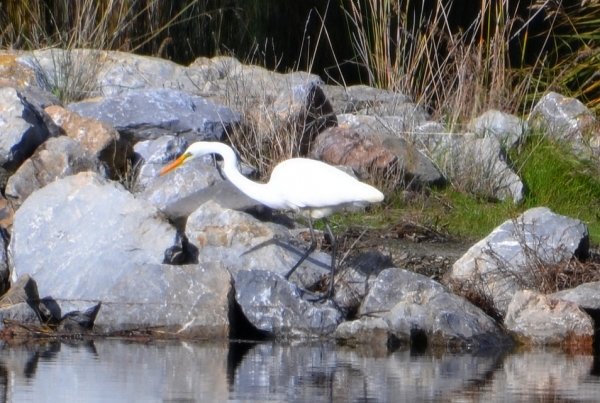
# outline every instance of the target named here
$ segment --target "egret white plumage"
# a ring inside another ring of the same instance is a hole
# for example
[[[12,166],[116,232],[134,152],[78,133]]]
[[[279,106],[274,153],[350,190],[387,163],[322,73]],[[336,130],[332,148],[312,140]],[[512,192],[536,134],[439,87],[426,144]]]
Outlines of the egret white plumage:
[[[302,158],[292,158],[279,163],[272,172],[269,182],[265,184],[254,182],[243,176],[238,169],[237,158],[232,148],[220,142],[198,142],[189,146],[183,154],[159,173],[163,175],[190,160],[208,154],[220,154],[223,159],[222,169],[227,178],[241,191],[251,198],[273,209],[290,210],[301,213],[307,218],[311,237],[311,244],[304,254],[285,276],[287,280],[299,266],[315,250],[316,242],[312,219],[322,219],[332,242],[331,275],[329,290],[324,294],[325,298],[332,296],[334,283],[336,242],[326,217],[334,213],[350,208],[364,207],[370,204],[381,202],[384,196],[379,190],[362,182],[334,167],[320,161]]]

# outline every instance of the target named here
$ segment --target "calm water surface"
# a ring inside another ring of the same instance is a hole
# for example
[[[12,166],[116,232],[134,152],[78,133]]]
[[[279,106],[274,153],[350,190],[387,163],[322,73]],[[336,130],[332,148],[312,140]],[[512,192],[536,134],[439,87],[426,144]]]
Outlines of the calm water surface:
[[[500,351],[474,354],[454,354],[450,352],[423,352],[352,349],[326,343],[286,345],[272,343],[250,344],[237,343],[207,344],[192,342],[159,342],[143,343],[118,340],[98,340],[93,341],[57,342],[14,347],[5,344],[0,352],[0,402],[268,402],[577,402],[600,402],[600,359],[591,355],[569,355],[560,352],[544,351],[509,353]]]

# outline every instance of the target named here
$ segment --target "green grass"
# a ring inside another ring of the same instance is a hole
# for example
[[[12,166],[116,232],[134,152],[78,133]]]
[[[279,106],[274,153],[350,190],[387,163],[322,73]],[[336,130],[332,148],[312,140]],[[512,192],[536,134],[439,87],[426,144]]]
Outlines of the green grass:
[[[510,201],[492,202],[462,193],[450,187],[430,190],[414,197],[409,201],[405,201],[402,190],[387,195],[385,202],[364,212],[336,215],[330,219],[338,231],[353,227],[359,227],[384,229],[404,222],[413,223],[452,237],[475,241],[484,238],[496,227],[509,219],[514,218],[528,209],[539,206],[546,206],[556,213],[581,220],[588,226],[592,245],[600,245],[600,167],[595,163],[580,157],[564,143],[555,142],[540,136],[529,136],[524,145],[518,150],[513,151],[510,156],[516,170],[528,189],[523,202],[517,205]]]
[[[569,146],[540,136],[532,136],[521,150],[512,154],[517,171],[529,189],[527,196],[524,203],[524,208],[529,208],[537,206],[545,206],[560,214],[581,220],[586,223],[589,229],[592,243],[596,245],[600,244],[600,222],[598,213],[600,206],[600,168],[596,162],[580,157],[575,157],[576,151],[572,151]]]

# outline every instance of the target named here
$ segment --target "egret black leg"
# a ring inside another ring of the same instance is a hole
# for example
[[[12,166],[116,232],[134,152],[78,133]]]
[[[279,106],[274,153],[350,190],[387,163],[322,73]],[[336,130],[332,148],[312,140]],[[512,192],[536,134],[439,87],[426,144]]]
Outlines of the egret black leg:
[[[329,298],[333,296],[334,290],[335,261],[336,257],[337,242],[335,237],[332,231],[326,218],[323,218],[323,222],[324,222],[330,238],[331,248],[331,267],[330,282],[329,289],[325,297],[325,298]]]
[[[330,283],[327,291],[324,293],[311,300],[313,302],[321,301],[332,298],[334,293],[334,284],[335,266],[335,262],[337,243],[336,239],[332,231],[326,218],[322,218],[328,232],[330,238],[331,246],[331,254],[330,277]]]
[[[293,273],[309,255],[313,252],[317,245],[316,238],[314,232],[312,220],[310,216],[308,216],[308,223],[310,231],[311,239],[311,244],[302,257],[298,261],[289,271],[284,277],[288,280]]]

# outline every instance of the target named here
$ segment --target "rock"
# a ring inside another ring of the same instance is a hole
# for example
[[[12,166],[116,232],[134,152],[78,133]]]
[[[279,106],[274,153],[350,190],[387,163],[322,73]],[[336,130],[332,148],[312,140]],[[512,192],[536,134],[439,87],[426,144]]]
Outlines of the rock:
[[[362,303],[376,277],[385,269],[394,267],[391,258],[375,251],[366,251],[355,256],[343,267],[337,267],[338,274],[335,281],[335,290],[334,299],[340,309],[348,316],[353,316]]]
[[[520,142],[524,132],[527,130],[527,123],[516,116],[512,115],[496,110],[488,110],[482,115],[470,121],[466,129],[481,137],[495,137],[504,149],[510,149],[514,147]]]
[[[150,264],[139,266],[134,270],[123,270],[120,278],[114,276],[116,280],[107,289],[101,290],[91,298],[102,301],[102,307],[95,322],[94,329],[95,333],[111,333],[146,328],[177,335],[209,339],[225,339],[229,333],[229,316],[234,296],[229,273],[220,263],[206,263],[201,265],[183,265],[179,266],[160,264]]]
[[[4,178],[0,182],[4,184],[8,175],[16,170],[25,159],[32,155],[36,148],[50,137],[58,134],[58,130],[46,113],[40,108],[23,99],[14,88],[0,88],[0,130],[3,134],[0,139],[0,176]]]
[[[338,128],[330,128],[319,135],[313,145],[311,156],[333,165],[346,165],[351,167],[360,178],[367,178],[373,175],[381,176],[385,175],[406,186],[413,186],[418,187],[442,182],[442,177],[430,160],[402,139],[379,133],[359,133],[350,129]]]
[[[138,178],[138,187],[141,192],[151,186],[158,177],[161,169],[181,155],[188,148],[188,142],[181,138],[176,136],[166,135],[154,140],[149,140],[141,141],[135,144],[134,149],[135,154],[134,163],[139,171]]]
[[[410,336],[401,340],[395,335],[391,333],[387,322],[382,317],[365,317],[357,320],[343,322],[336,328],[335,336],[339,343],[352,346],[359,345],[366,345],[373,346],[375,345],[386,346],[399,342],[410,344]]]
[[[400,93],[390,91],[362,85],[357,85],[345,87],[339,86],[327,85],[323,87],[325,95],[334,106],[336,115],[354,113],[364,115],[374,115],[384,117],[393,116],[397,116],[400,109],[407,104],[413,105],[409,97]]]
[[[272,210],[266,206],[252,199],[242,192],[229,181],[218,180],[203,188],[198,189],[183,197],[178,196],[170,202],[165,204],[162,210],[165,215],[169,218],[178,229],[184,228],[187,219],[199,206],[211,201],[216,203],[226,209],[236,210],[250,214],[255,217],[269,221],[272,217]]]
[[[558,299],[527,290],[523,290],[515,293],[507,309],[504,324],[516,340],[523,344],[555,346],[575,345],[586,351],[592,351],[592,346],[594,334],[594,324],[589,315],[579,309],[576,303]]]
[[[91,96],[99,96],[97,76],[103,65],[103,51],[92,49],[79,49],[69,50],[53,48],[24,53],[17,59],[18,63],[35,72],[35,85],[56,95],[62,100],[79,100]]]
[[[155,57],[145,56],[124,52],[111,51],[103,53],[102,64],[97,74],[96,82],[102,96],[111,97],[132,90],[159,88],[165,88],[197,95],[205,85],[206,79],[212,79],[210,75],[204,75],[202,70],[186,68],[171,61]]]
[[[18,54],[9,52],[2,50],[4,51],[0,51],[0,87],[23,87],[35,85],[35,70],[20,63]]]
[[[55,95],[50,92],[46,91],[39,87],[35,86],[30,86],[26,87],[18,87],[14,89],[19,93],[21,98],[26,100],[37,107],[44,110],[48,107],[53,106],[62,106],[61,101]]]
[[[409,298],[412,300],[425,302],[435,295],[441,293],[447,292],[446,287],[422,275],[401,269],[391,268],[380,273],[371,285],[369,291],[358,312],[359,316],[369,315],[373,312],[390,311],[398,302]]]
[[[407,104],[401,114],[390,116],[374,116],[358,114],[343,114],[337,115],[339,127],[346,129],[351,129],[354,131],[367,134],[375,132],[403,139],[413,143],[417,137],[412,134],[416,129],[427,123],[426,116],[418,114],[421,112],[412,104]]]
[[[10,329],[14,326],[21,327],[31,325],[36,327],[41,325],[39,318],[34,309],[33,310],[28,303],[23,302],[8,306],[0,308],[0,330],[3,330],[3,336],[5,329]]]
[[[477,285],[501,315],[505,314],[509,303],[515,293],[520,290],[535,288],[536,279],[540,279],[539,271],[542,265],[551,265],[576,257],[582,259],[589,254],[589,235],[586,225],[579,220],[555,214],[549,209],[542,206],[528,210],[515,220],[508,220],[492,231],[490,235],[475,244],[459,259],[454,264],[451,270],[445,275],[445,282],[449,283],[453,289],[462,286]]]
[[[128,159],[132,157],[133,151],[129,143],[122,140],[118,132],[109,124],[92,119],[82,117],[59,106],[50,106],[46,110],[55,123],[63,129],[67,136],[78,142],[81,146],[105,164],[108,169],[110,179],[117,179],[126,172]]]
[[[557,292],[549,295],[550,298],[554,298],[572,302],[577,304],[581,308],[588,310],[600,310],[600,281],[582,284],[574,288]]]
[[[237,272],[235,281],[236,299],[244,314],[251,324],[261,331],[278,338],[318,337],[332,334],[342,319],[342,315],[331,300],[320,303],[313,303],[302,299],[302,291],[295,285],[285,280],[282,276],[266,270],[241,270]]]
[[[41,325],[40,318],[40,314],[38,306],[40,300],[36,282],[28,275],[23,275],[0,299],[0,329],[4,329],[8,325],[13,323],[21,325]]]
[[[310,145],[319,132],[338,123],[333,108],[321,89],[322,81],[318,76],[300,72],[284,74],[275,73],[258,66],[246,66],[233,64],[221,70],[227,75],[217,84],[230,105],[242,111],[243,117],[240,129],[242,133],[252,133],[260,141],[265,138],[280,139],[281,133],[287,133],[284,147],[301,156],[308,155]]]
[[[482,349],[511,344],[510,338],[505,335],[497,324],[481,310],[462,298],[450,293],[444,286],[422,275],[397,268],[383,270],[372,284],[366,297],[358,312],[360,323],[343,323],[336,332],[336,338],[341,341],[354,343],[369,340],[368,333],[374,331],[373,337],[380,342],[392,343],[401,342],[421,345],[450,346],[460,348],[471,348]],[[387,337],[383,336],[383,330],[387,330]]]
[[[32,156],[21,165],[14,175],[10,176],[4,193],[16,211],[35,190],[42,188],[57,179],[82,172],[91,171],[95,172],[103,177],[107,176],[105,166],[94,156],[69,137],[62,136],[51,138],[39,147]]]
[[[87,278],[88,272],[106,273],[107,269],[134,270],[137,266],[147,264],[159,264],[163,262],[165,251],[179,243],[177,232],[164,220],[153,206],[146,202],[136,199],[119,185],[90,172],[85,172],[60,179],[33,193],[16,213],[10,245],[14,275],[30,274],[35,277],[39,285],[40,295],[58,298],[63,294],[68,297],[83,297],[87,291],[85,285],[95,284],[90,290],[100,287],[91,277]],[[72,276],[83,276],[77,287],[64,280]],[[86,261],[86,271],[79,265]]]
[[[162,264],[168,251],[174,247],[181,248],[179,236],[150,203],[135,198],[118,184],[104,180],[96,174],[86,172],[60,179],[33,193],[16,213],[10,245],[11,261],[15,276],[28,274],[36,278],[40,295],[57,319],[72,311],[85,311],[101,302],[102,306],[96,319],[95,328],[99,333],[110,333],[134,328],[157,327],[164,330],[193,335],[213,336],[226,334],[231,290],[229,273],[218,264],[198,266],[174,266]]]
[[[288,229],[275,223],[263,222],[245,213],[224,208],[212,201],[208,201],[192,213],[187,220],[185,234],[190,244],[197,249],[199,263],[215,261],[223,263],[231,272],[237,285],[237,273],[241,270],[267,270],[282,275],[286,274],[304,253],[308,245],[293,236]],[[298,281],[303,288],[311,288],[325,275],[329,273],[330,254],[315,251],[296,271],[291,277],[293,281]]]
[[[0,227],[4,230],[9,234],[11,233],[14,216],[14,210],[11,204],[7,199],[0,195]]]
[[[441,134],[429,134],[422,137],[428,153],[450,183],[459,190],[475,195],[498,200],[512,199],[514,203],[518,203],[523,199],[525,192],[525,186],[519,177],[512,169],[500,142],[494,137],[478,138],[472,134],[459,135]]]
[[[85,312],[77,311],[73,311],[68,313],[62,317],[57,327],[57,332],[63,334],[72,334],[91,333],[95,323],[96,319],[101,307],[101,303],[98,304],[89,308]]]
[[[594,115],[586,106],[577,99],[566,97],[554,92],[549,92],[540,99],[533,109],[528,119],[529,125],[534,129],[541,130],[556,139],[574,140],[578,143],[583,144],[583,140],[590,135],[597,125]]]
[[[163,135],[176,135],[182,137],[189,143],[201,140],[222,140],[226,129],[240,120],[239,114],[225,106],[216,104],[209,100],[199,96],[193,96],[172,89],[158,89],[148,89],[132,90],[112,96],[69,104],[68,109],[85,117],[94,119],[108,123],[118,130],[122,138],[133,143],[144,140],[155,139]]]
[[[4,293],[0,299],[0,308],[21,303],[28,303],[35,307],[39,302],[40,298],[35,280],[28,275],[24,275],[18,278],[18,279],[6,293]]]

